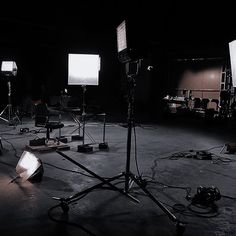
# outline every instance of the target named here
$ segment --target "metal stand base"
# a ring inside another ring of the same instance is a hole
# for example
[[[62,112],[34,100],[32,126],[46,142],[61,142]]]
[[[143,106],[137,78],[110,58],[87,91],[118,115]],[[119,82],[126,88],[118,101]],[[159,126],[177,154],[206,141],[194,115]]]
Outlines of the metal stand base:
[[[0,119],[8,123],[10,127],[11,126],[15,126],[17,123],[21,123],[21,121],[19,117],[15,114],[13,117],[12,113],[13,115],[12,109],[12,105],[10,104],[8,104],[2,111],[0,114]],[[5,113],[7,113],[6,116],[5,115],[4,117]]]
[[[84,195],[97,188],[99,188],[106,184],[114,190],[119,192],[129,198],[136,202],[140,201],[129,194],[130,187],[130,183],[134,183],[162,210],[177,227],[177,232],[179,235],[183,233],[185,228],[185,224],[177,219],[175,215],[170,212],[164,205],[147,190],[143,180],[139,177],[136,177],[130,170],[131,146],[131,138],[132,130],[134,123],[134,115],[133,117],[134,109],[134,97],[135,77],[138,71],[139,61],[134,61],[136,62],[132,62],[137,68],[135,74],[131,73],[127,69],[128,85],[128,124],[127,145],[126,168],[125,172],[111,178],[105,179],[99,176],[82,165],[78,163],[63,153],[59,151],[56,152],[66,159],[70,161],[93,176],[102,182],[67,198],[53,198],[59,201],[61,207],[64,212],[69,212],[69,204],[78,200]],[[117,185],[110,183],[121,178],[124,180],[125,184],[124,189],[121,189],[115,186]],[[129,64],[125,65],[129,68],[130,66]]]
[[[73,135],[71,136],[71,140],[72,140],[75,141],[73,140],[79,141],[83,140],[83,136],[80,136],[79,134],[77,135]]]
[[[86,153],[92,153],[93,151],[93,147],[86,144],[84,145],[78,145],[77,148],[77,152]]]
[[[61,137],[56,138],[57,140],[63,143],[68,143],[68,139],[65,137],[61,136]]]
[[[108,150],[109,148],[108,143],[106,142],[101,143],[99,145],[99,149],[102,150]]]
[[[143,184],[142,181],[130,172],[127,175],[124,171],[124,173],[121,173],[116,176],[106,179],[100,176],[88,169],[84,166],[60,151],[55,151],[63,157],[79,167],[88,173],[96,178],[102,182],[91,187],[81,191],[73,195],[66,198],[62,198],[54,197],[52,198],[60,202],[60,206],[63,212],[66,213],[70,210],[69,205],[79,200],[80,200],[81,196],[90,192],[98,188],[100,188],[104,185],[108,185],[111,189],[117,191],[128,198],[137,203],[141,202],[140,201],[131,195],[128,193],[130,192],[125,189],[121,189],[112,184],[112,181],[117,180],[121,178],[129,179],[129,182],[133,182],[136,183],[141,190],[158,206],[162,209],[162,210],[176,226],[177,231],[180,236],[184,231],[185,229],[185,224],[177,219],[175,215],[173,214],[159,201],[149,192]]]

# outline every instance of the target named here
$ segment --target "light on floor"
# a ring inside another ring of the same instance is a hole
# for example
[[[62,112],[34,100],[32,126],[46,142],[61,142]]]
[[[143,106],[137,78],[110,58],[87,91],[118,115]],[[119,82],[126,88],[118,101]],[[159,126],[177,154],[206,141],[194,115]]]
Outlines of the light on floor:
[[[23,179],[23,181],[29,180],[34,181],[38,181],[42,179],[43,173],[44,172],[43,170],[42,161],[38,158],[32,153],[28,151],[24,151],[20,158],[16,167],[16,171],[19,176]]]

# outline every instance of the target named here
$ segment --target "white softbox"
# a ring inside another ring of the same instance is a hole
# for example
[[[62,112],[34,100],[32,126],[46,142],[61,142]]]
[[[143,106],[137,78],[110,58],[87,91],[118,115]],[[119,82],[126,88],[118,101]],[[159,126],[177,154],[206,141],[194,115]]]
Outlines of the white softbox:
[[[41,180],[42,176],[44,171],[43,170],[42,161],[38,158],[32,153],[28,151],[24,151],[21,156],[17,164],[16,169],[17,174],[25,181],[29,179],[30,180]]]
[[[68,85],[98,85],[99,81],[98,81],[100,66],[100,59],[99,55],[93,54],[69,54],[68,57]]]
[[[236,87],[236,40],[235,40],[231,42],[230,41],[229,46],[230,59],[231,67],[232,81],[233,87]]]

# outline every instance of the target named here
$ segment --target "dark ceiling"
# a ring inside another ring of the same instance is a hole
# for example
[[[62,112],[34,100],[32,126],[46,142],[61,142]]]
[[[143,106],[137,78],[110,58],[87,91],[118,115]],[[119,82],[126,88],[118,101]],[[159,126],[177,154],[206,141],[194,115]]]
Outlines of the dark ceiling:
[[[22,5],[22,3],[12,4],[1,8],[0,22],[1,26],[0,49],[12,47],[21,48],[34,47],[36,46],[53,48],[58,47],[76,47],[76,44],[85,45],[96,45],[112,44],[116,45],[115,38],[116,33],[115,28],[124,18],[128,17],[133,19],[133,26],[138,35],[136,36],[145,34],[146,39],[153,44],[162,45],[171,53],[189,51],[202,51],[206,50],[212,52],[218,51],[227,50],[227,44],[236,37],[236,21],[233,21],[234,17],[234,8],[231,2],[221,2],[205,1],[165,1],[165,3],[160,3],[148,0],[139,2],[137,1],[130,2],[122,0],[118,1],[104,1],[100,0],[94,1],[74,1],[73,3],[69,1],[59,1],[54,5],[47,2],[40,1]]]
[[[0,13],[0,59],[16,59],[19,69],[19,86],[25,91],[30,93],[40,88],[40,84],[44,84],[51,93],[56,93],[67,85],[67,52],[76,53],[99,53],[102,59],[101,82],[102,91],[107,95],[109,90],[112,97],[116,93],[120,94],[120,64],[117,56],[116,27],[125,19],[133,20],[131,26],[134,32],[133,39],[144,38],[148,43],[150,55],[148,59],[154,65],[153,78],[157,84],[153,86],[153,94],[160,94],[155,90],[163,87],[156,78],[166,77],[169,61],[175,59],[205,57],[220,58],[228,56],[228,43],[236,38],[236,22],[234,18],[234,5],[229,1],[225,2],[200,0],[196,1],[177,1],[166,0],[162,2],[146,0],[140,1],[110,0],[58,1],[54,4],[49,4],[49,1],[39,0],[27,4],[22,1],[1,4]],[[19,98],[23,94],[19,89]]]

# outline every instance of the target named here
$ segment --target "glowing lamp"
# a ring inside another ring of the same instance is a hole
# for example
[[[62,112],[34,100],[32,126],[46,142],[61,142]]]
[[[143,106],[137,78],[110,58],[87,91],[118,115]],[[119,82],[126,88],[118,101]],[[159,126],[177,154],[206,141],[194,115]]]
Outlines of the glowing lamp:
[[[2,61],[1,67],[1,71],[4,75],[9,76],[16,76],[17,72],[17,66],[15,62],[16,61]]]
[[[28,151],[24,151],[20,158],[16,167],[16,171],[19,176],[23,179],[23,181],[29,180],[34,181],[40,181],[42,178],[44,170],[43,171],[42,161],[38,158],[32,153]]]
[[[98,79],[99,75],[100,67],[100,56],[96,54],[69,54],[68,57],[68,84],[71,85],[98,85],[99,81]]]

